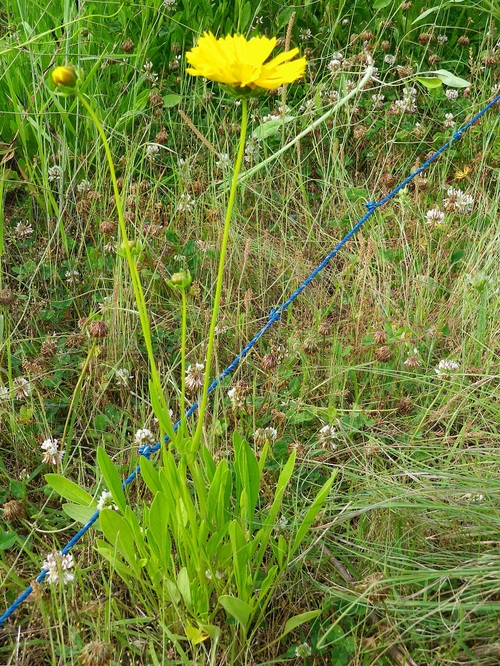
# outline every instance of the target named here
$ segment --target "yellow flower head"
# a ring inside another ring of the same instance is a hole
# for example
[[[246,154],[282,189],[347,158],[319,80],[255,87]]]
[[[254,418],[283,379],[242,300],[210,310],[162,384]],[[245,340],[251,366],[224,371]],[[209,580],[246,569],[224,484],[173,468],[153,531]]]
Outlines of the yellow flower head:
[[[51,76],[53,82],[55,86],[64,86],[68,88],[74,88],[77,84],[79,78],[77,70],[71,65],[68,65],[56,67],[52,72]]]
[[[263,89],[271,90],[292,82],[301,77],[305,71],[306,61],[305,56],[291,61],[298,53],[298,48],[285,52],[266,62],[276,44],[276,38],[254,37],[248,40],[242,35],[228,36],[218,39],[210,32],[205,32],[193,49],[186,54],[186,58],[191,67],[185,70],[193,76],[201,76],[228,86],[233,94],[240,96]]]

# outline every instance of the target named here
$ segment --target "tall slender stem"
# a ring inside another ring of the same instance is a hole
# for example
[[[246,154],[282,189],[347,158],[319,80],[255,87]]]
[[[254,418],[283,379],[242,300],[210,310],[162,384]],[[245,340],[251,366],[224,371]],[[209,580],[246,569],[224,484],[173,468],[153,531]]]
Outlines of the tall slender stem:
[[[175,441],[175,433],[161,384],[154,357],[151,339],[151,334],[145,299],[139,275],[126,230],[125,220],[113,161],[106,135],[100,122],[90,105],[83,95],[77,91],[77,97],[90,115],[100,135],[107,157],[115,198],[115,202],[123,245],[130,272],[143,335],[145,342],[149,360],[152,384],[162,411],[161,423],[165,424],[167,433],[171,441]]]
[[[240,140],[238,152],[234,168],[226,213],[220,255],[216,288],[209,333],[202,394],[197,425],[191,446],[194,452],[198,451],[202,431],[204,416],[206,410],[210,377],[211,362],[214,346],[215,332],[219,311],[224,275],[225,261],[229,236],[230,224],[238,183],[238,177],[243,159],[248,121],[248,109],[247,100],[243,99],[241,103],[242,109]]]

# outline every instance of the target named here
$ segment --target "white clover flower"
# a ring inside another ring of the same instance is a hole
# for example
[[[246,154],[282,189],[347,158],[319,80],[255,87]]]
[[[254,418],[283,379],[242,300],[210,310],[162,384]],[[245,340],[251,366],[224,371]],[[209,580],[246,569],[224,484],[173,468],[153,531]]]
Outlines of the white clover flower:
[[[28,397],[31,393],[31,385],[28,380],[23,377],[18,377],[13,380],[14,395],[16,399],[21,400]]]
[[[255,431],[253,435],[254,440],[257,445],[263,446],[267,442],[272,443],[276,441],[278,433],[274,427],[268,427],[264,428],[260,428]]]
[[[220,168],[227,168],[230,164],[230,158],[229,154],[225,153],[219,153],[218,157],[220,158],[215,162],[216,166]]]
[[[146,444],[153,444],[155,440],[152,432],[148,429],[144,428],[145,429],[138,429],[135,435],[135,443],[139,446]]]
[[[44,452],[43,463],[55,465],[63,460],[65,450],[59,450],[58,440],[49,438],[41,444],[41,448]]]
[[[337,441],[339,440],[339,436],[337,431],[334,426],[327,424],[320,429],[317,436],[318,437],[318,441],[322,448],[326,449],[337,450]]]
[[[117,385],[126,388],[129,386],[130,381],[133,377],[129,370],[125,368],[119,368],[115,370],[114,377]]]
[[[437,42],[441,44],[448,42],[448,36],[445,35],[445,34],[441,34],[437,36]]]
[[[0,389],[0,403],[4,401],[7,401],[10,397],[10,391],[8,387],[1,384]]]
[[[60,181],[62,175],[62,171],[60,166],[56,165],[48,168],[48,181],[51,182],[56,182]]]
[[[475,502],[482,501],[486,498],[483,494],[473,493],[466,493],[463,497],[464,500]]]
[[[118,507],[114,504],[111,492],[107,491],[103,491],[101,494],[96,507],[99,512],[105,508],[109,508],[118,511]]]
[[[457,99],[459,94],[457,90],[452,88],[448,88],[445,92],[445,95],[448,100]]]
[[[309,29],[300,29],[299,34],[301,41],[306,41],[312,39],[313,35],[312,31]]]
[[[439,378],[450,378],[460,369],[460,365],[456,362],[448,359],[442,359],[434,370]]]
[[[108,254],[112,254],[116,253],[116,250],[117,244],[111,241],[107,243],[106,243],[104,247],[104,251]]]
[[[199,388],[203,387],[204,381],[204,364],[197,363],[195,364],[190,364],[186,371],[185,379],[185,383],[186,389],[190,392],[194,392]]]
[[[154,65],[150,60],[146,61],[143,67],[144,67],[145,75],[145,80],[150,82],[154,85],[157,83],[158,79],[158,74],[152,70]]]
[[[65,584],[74,580],[74,574],[69,571],[74,565],[72,553],[63,555],[60,551],[48,554],[42,566],[46,570],[48,571],[47,578],[48,582],[52,584],[61,582]]]
[[[71,269],[65,272],[65,278],[67,283],[70,284],[75,284],[79,281],[80,275],[79,271],[75,269]]]
[[[301,658],[305,658],[311,655],[312,654],[312,650],[308,643],[304,642],[295,648],[295,653],[296,657]]]
[[[15,234],[17,238],[26,238],[30,237],[33,233],[33,229],[31,225],[30,225],[28,221],[25,222],[19,221],[16,226],[14,230],[14,234]]]
[[[390,66],[394,65],[396,61],[396,56],[391,54],[386,54],[384,57],[384,62]]]
[[[230,400],[232,409],[236,410],[241,409],[245,406],[245,398],[241,395],[241,391],[238,390],[238,387],[233,387],[227,391],[227,395]]]
[[[438,227],[442,226],[445,216],[444,212],[440,211],[439,208],[434,208],[427,211],[426,214],[426,224],[432,227]]]
[[[471,213],[474,204],[474,200],[472,196],[464,193],[461,189],[450,187],[447,191],[447,196],[443,201],[445,210],[458,212],[458,213],[467,215]]]
[[[195,199],[191,195],[187,193],[180,194],[179,200],[175,209],[179,212],[191,212],[195,205]]]
[[[251,136],[245,147],[245,156],[244,158],[246,163],[250,163],[253,159],[257,157],[260,151],[260,141],[257,137]]]
[[[327,64],[327,68],[332,74],[337,72],[341,67],[342,65],[342,61],[336,58],[332,58],[328,65]]]
[[[447,128],[451,128],[455,127],[456,123],[454,119],[454,115],[451,113],[446,113],[445,116],[444,127]]]
[[[159,147],[157,144],[153,143],[147,143],[145,149],[145,154],[148,159],[153,160],[155,159],[159,152]]]
[[[83,179],[77,186],[76,190],[80,193],[85,193],[91,190],[91,186],[92,186],[91,182],[89,180]]]

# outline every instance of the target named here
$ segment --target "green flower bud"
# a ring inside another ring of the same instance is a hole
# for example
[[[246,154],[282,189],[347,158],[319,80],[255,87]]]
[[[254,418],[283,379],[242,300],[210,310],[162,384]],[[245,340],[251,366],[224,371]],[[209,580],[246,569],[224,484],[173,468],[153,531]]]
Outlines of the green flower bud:
[[[167,282],[168,286],[177,291],[189,290],[192,282],[192,278],[189,270],[182,270],[170,276],[172,277]]]

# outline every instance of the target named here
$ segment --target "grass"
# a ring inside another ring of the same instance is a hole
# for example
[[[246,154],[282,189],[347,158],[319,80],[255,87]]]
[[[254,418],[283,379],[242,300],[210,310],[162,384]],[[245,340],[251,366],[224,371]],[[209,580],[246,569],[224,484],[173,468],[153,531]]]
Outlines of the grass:
[[[0,631],[2,664],[86,664],[79,654],[93,640],[112,645],[111,664],[395,664],[496,664],[499,653],[498,457],[500,410],[498,404],[498,215],[500,195],[498,109],[494,108],[415,182],[375,214],[264,337],[223,388],[213,393],[202,436],[216,459],[233,461],[232,432],[237,431],[261,453],[257,429],[277,428],[260,487],[259,520],[264,521],[290,450],[297,453],[295,468],[274,533],[291,542],[320,486],[336,472],[333,488],[297,554],[275,582],[267,609],[245,637],[221,608],[210,619],[221,635],[194,645],[183,633],[190,616],[161,605],[140,582],[126,584],[95,548],[102,534],[94,529],[74,548],[76,582],[63,588],[42,583]],[[204,24],[202,2],[171,13],[154,1],[142,13],[126,6],[83,7],[83,23],[71,3],[7,3],[1,18],[2,100],[0,250],[2,301],[0,312],[0,499],[4,505],[0,557],[2,612],[38,574],[48,553],[61,548],[80,526],[63,512],[61,498],[51,491],[43,475],[56,470],[98,498],[104,477],[96,461],[96,448],[103,447],[124,477],[138,464],[135,431],[147,427],[159,438],[148,390],[148,363],[127,266],[115,249],[119,239],[105,155],[95,129],[80,106],[49,94],[44,72],[68,55],[86,71],[85,90],[104,125],[119,173],[129,235],[143,246],[138,265],[146,300],[158,370],[176,420],[179,416],[181,348],[180,299],[165,285],[172,272],[188,268],[195,279],[188,300],[187,364],[204,362],[229,172],[218,156],[236,151],[239,111],[214,85],[189,80],[173,57],[191,47],[194,34],[219,22],[245,30],[264,12],[264,29],[284,35],[289,17],[276,2],[265,10],[253,2],[249,19],[221,3],[221,15]],[[452,135],[444,115],[451,112],[458,127],[486,104],[499,81],[498,56],[491,14],[478,8],[472,24],[461,10],[447,6],[418,25],[420,1],[405,13],[396,3],[374,8],[360,0],[349,11],[324,4],[296,11],[292,41],[312,50],[306,82],[288,87],[286,102],[294,119],[275,135],[253,145],[246,168],[258,164],[312,123],[331,104],[333,88],[341,95],[363,74],[362,41],[368,39],[381,79],[274,162],[265,166],[242,185],[230,235],[213,372],[220,373],[267,319],[270,310],[289,296],[365,211],[365,202],[379,199]],[[390,105],[402,98],[400,74],[383,60],[387,52],[417,72],[444,68],[471,82],[454,100],[417,84],[417,112],[393,114]],[[127,490],[127,501],[141,519],[153,496],[141,479]],[[250,106],[250,134],[282,100],[266,96]],[[64,461],[56,468],[42,462],[41,443],[48,438],[63,440]],[[446,209],[447,189],[460,188],[475,199],[470,213]],[[143,65],[151,59],[164,106],[153,107]],[[110,329],[105,339],[90,339],[88,322],[102,319]],[[239,381],[245,408],[233,410],[226,390]],[[311,610],[319,613],[281,637],[289,619]],[[446,214],[442,225],[427,225],[426,212],[438,206]],[[352,64],[331,73],[327,66],[337,50]],[[213,153],[178,112],[181,108],[218,154]],[[443,377],[435,371],[443,358],[459,364]],[[420,37],[433,32],[449,36],[447,44]],[[178,210],[185,194],[193,198],[192,210]],[[59,165],[63,179],[49,180],[49,168]],[[30,382],[31,393],[21,396],[20,377]],[[130,54],[120,48],[127,37],[135,43]],[[153,159],[146,154],[150,142],[160,147]],[[387,97],[378,104],[371,96],[380,92]],[[8,519],[11,501],[19,514]],[[24,235],[18,221],[33,228]]]

